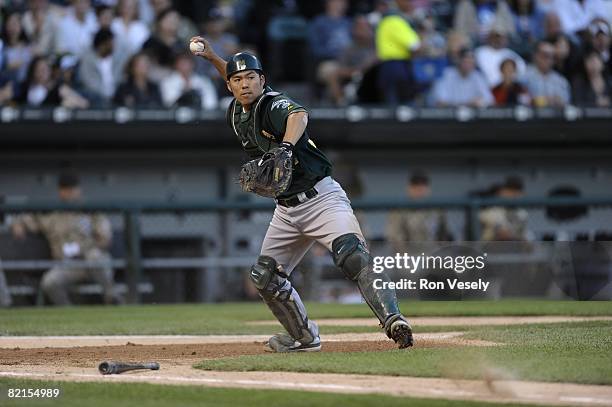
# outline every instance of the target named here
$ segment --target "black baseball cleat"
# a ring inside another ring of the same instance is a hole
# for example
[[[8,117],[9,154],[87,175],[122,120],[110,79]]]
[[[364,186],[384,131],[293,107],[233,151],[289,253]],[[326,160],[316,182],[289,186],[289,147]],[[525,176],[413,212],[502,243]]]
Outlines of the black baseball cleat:
[[[413,338],[411,326],[405,321],[401,320],[397,320],[392,324],[390,329],[392,338],[398,345],[400,350],[401,349],[413,346]]]
[[[403,316],[399,315],[395,315],[390,318],[385,325],[389,327],[386,328],[387,336],[395,341],[398,345],[400,349],[412,347],[414,343],[412,332],[412,328],[408,322]]]

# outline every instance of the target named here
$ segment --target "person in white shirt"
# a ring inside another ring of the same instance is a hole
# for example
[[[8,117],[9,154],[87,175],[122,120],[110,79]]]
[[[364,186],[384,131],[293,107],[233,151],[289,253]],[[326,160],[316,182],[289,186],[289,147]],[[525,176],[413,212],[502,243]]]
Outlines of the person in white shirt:
[[[175,71],[161,82],[161,89],[162,99],[165,106],[170,107],[178,105],[187,105],[192,106],[197,104],[203,109],[217,109],[218,101],[216,89],[211,80],[207,77],[194,74],[195,63],[191,55],[184,53],[177,56],[175,60]]]
[[[523,59],[514,51],[506,47],[507,43],[507,35],[501,27],[493,27],[488,36],[487,44],[481,46],[476,49],[475,54],[477,65],[480,70],[485,76],[490,87],[492,88],[498,85],[502,80],[500,66],[503,61],[507,59],[512,59],[516,64],[518,75],[522,76],[525,71],[526,65]]]
[[[585,30],[592,21],[597,18],[608,18],[606,6],[602,0],[555,0],[553,8],[559,16],[564,32],[569,35],[573,35],[578,32]]]
[[[49,0],[28,0],[28,9],[23,13],[22,23],[24,30],[30,40],[35,55],[41,55],[46,54],[53,49],[57,27],[62,15],[63,8],[56,5],[49,5]]]
[[[113,21],[111,25],[111,29],[115,35],[116,40],[123,43],[129,53],[133,54],[139,51],[145,42],[150,36],[150,32],[146,24],[137,19],[137,0],[120,0],[117,7],[118,15]]]
[[[67,13],[59,22],[57,29],[57,34],[54,39],[55,41],[54,50],[56,54],[68,53],[79,56],[90,47],[94,35],[98,29],[98,24],[95,14],[91,8],[90,0],[72,0],[72,7],[69,8]]]
[[[85,89],[94,103],[105,103],[110,101],[114,94],[118,85],[122,79],[123,69],[127,60],[127,55],[121,52],[114,45],[114,37],[111,31],[107,29],[102,29],[94,36],[93,47],[83,55],[79,68],[79,77]]]

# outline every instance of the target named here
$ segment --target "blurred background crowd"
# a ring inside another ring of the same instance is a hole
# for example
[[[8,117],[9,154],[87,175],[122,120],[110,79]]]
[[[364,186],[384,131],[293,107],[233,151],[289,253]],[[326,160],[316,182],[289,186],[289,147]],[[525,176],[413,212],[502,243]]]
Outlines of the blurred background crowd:
[[[610,57],[612,0],[317,0],[217,0],[0,0],[0,106],[61,106],[73,108],[122,106],[144,108],[185,106],[217,109],[228,94],[224,83],[204,60],[197,60],[188,53],[188,39],[195,34],[206,35],[219,55],[225,58],[241,49],[252,50],[262,58],[272,86],[291,89],[293,96],[315,106],[342,106],[348,104],[412,104],[418,106],[512,106],[518,104],[555,107],[571,105],[610,107],[612,61]]]

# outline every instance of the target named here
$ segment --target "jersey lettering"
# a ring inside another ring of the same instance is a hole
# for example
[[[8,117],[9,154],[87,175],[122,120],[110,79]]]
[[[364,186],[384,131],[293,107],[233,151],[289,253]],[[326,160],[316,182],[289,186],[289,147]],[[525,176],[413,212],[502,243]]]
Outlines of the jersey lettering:
[[[281,99],[274,101],[271,105],[271,109],[269,110],[274,110],[277,108],[283,109],[287,109],[291,106],[291,102],[289,100],[285,99]]]

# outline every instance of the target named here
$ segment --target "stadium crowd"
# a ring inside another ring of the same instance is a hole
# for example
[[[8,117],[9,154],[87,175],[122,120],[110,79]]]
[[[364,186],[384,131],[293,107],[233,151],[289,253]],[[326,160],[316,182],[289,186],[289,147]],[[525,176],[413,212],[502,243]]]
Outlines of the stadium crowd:
[[[476,107],[525,105],[561,107],[568,104],[610,107],[612,87],[611,31],[612,0],[357,0],[283,0],[201,0],[0,0],[0,106],[60,106],[75,108],[123,106],[145,108],[188,106],[215,110],[219,105],[219,99],[227,95],[224,81],[212,72],[210,66],[188,53],[188,39],[197,33],[207,37],[218,54],[225,58],[243,48],[260,54],[273,85],[288,82],[303,84],[317,105],[342,106],[351,103],[413,104],[419,106],[472,106]]]

